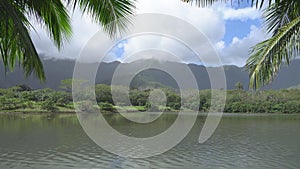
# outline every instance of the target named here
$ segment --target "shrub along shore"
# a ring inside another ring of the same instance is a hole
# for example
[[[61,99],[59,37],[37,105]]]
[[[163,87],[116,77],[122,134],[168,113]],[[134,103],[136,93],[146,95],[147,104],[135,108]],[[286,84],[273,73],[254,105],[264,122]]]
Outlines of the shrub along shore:
[[[126,87],[122,86],[114,86],[118,100],[121,103],[115,106],[111,94],[111,86],[102,84],[95,85],[95,90],[97,105],[91,105],[87,104],[87,107],[99,107],[103,113],[113,113],[117,112],[117,109],[127,112],[132,112],[145,111],[149,109],[152,111],[179,111],[181,107],[185,111],[193,111],[198,110],[201,112],[206,112],[210,109],[211,95],[211,90],[203,90],[197,91],[200,95],[200,101],[190,96],[188,96],[181,98],[179,93],[176,89],[168,88],[163,88],[160,90],[164,91],[166,99],[167,100],[165,106],[151,106],[149,99],[149,95],[152,89],[131,89],[129,93],[129,98],[132,105],[126,104]],[[75,113],[74,106],[72,96],[70,89],[66,87],[62,90],[55,90],[47,88],[43,89],[33,90],[29,87],[25,85],[20,85],[0,90],[0,113]],[[226,102],[225,107],[223,112],[230,113],[300,113],[300,90],[296,89],[284,90],[269,90],[253,92],[238,89],[234,90],[227,90]],[[84,95],[84,89],[79,97],[89,97]],[[218,107],[214,109],[218,112]],[[180,105],[183,101],[184,105]],[[77,104],[81,106],[85,104]]]

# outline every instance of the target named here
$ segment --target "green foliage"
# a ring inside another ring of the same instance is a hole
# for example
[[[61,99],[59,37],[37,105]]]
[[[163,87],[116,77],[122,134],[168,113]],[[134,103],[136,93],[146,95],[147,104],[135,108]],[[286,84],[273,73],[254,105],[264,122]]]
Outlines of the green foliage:
[[[22,111],[25,109],[39,110],[41,108],[48,111],[57,111],[59,106],[61,107],[72,108],[72,98],[71,93],[67,92],[60,91],[56,91],[48,88],[36,90],[28,90],[31,89],[29,86],[23,85],[18,85],[7,89],[0,89],[0,110],[18,110]]]
[[[179,110],[181,107],[181,98],[178,94],[168,91],[166,92],[167,102],[167,107],[169,107],[175,110]]]
[[[300,99],[300,90],[270,90],[268,91],[262,91],[254,93],[242,91],[228,91],[227,99],[225,108],[224,112],[241,112],[264,113],[298,113],[300,112],[298,100]]]
[[[15,86],[19,88],[18,90],[19,92],[26,91],[32,91],[32,88],[29,86],[25,84],[23,84]]]
[[[53,101],[49,100],[45,101],[44,100],[41,104],[41,108],[48,111],[53,112],[59,111],[58,110],[58,109]]]
[[[112,104],[105,102],[100,102],[99,104],[100,110],[102,110],[110,112],[115,112],[116,110],[113,106]]]
[[[49,100],[53,101],[56,105],[63,107],[64,107],[70,103],[71,101],[72,103],[72,98],[71,93],[67,92],[57,91],[54,92],[49,95]]]
[[[25,104],[26,108],[31,109],[35,108],[34,107],[34,102],[30,101],[26,101]]]
[[[0,97],[0,110],[12,110],[23,109],[26,107],[26,103],[25,105],[24,100],[16,98],[8,98],[1,96]]]
[[[85,101],[77,102],[75,103],[75,107],[79,108],[82,112],[87,113],[93,113],[98,112],[99,108],[100,107],[96,104],[93,103],[95,102],[88,100],[83,100]]]
[[[244,113],[300,113],[300,90],[296,89],[292,89],[288,90],[271,90],[252,92],[241,90],[230,90],[226,91],[218,90],[213,91],[218,100],[220,92],[227,92],[227,97],[224,112],[235,113],[241,112]],[[43,89],[28,91],[20,90],[20,86],[16,86],[6,89],[0,89],[0,111],[9,111],[38,110],[42,109],[47,111],[54,112],[60,110],[74,110],[72,99],[71,92],[57,91],[50,89]],[[190,92],[193,90],[186,91],[182,99],[179,94],[167,89],[162,89],[165,93],[167,101],[167,105],[165,107],[160,105],[159,103],[154,103],[158,106],[151,106],[149,99],[150,89],[144,90],[133,89],[129,91],[129,96],[132,106],[131,106],[124,102],[118,105],[121,110],[128,111],[146,111],[147,109],[150,111],[159,111],[163,110],[168,111],[174,111],[182,109],[186,110],[190,110],[206,112],[210,110],[219,111],[221,108],[218,103],[213,107],[211,107],[211,90],[204,90],[198,91],[200,98],[195,97],[199,95],[194,95],[197,90]],[[95,112],[99,108],[104,111],[109,112],[117,112],[112,101],[110,90],[110,86],[101,84],[96,86],[96,96],[98,101],[98,105],[90,101],[85,101],[81,103],[76,103],[74,104],[80,106],[80,109],[87,112]],[[116,95],[120,100],[124,100],[126,87],[117,86]]]
[[[61,85],[59,87],[64,90],[68,91],[69,93],[72,89],[72,79],[63,79],[65,80],[61,80],[60,84],[61,82]]]
[[[130,93],[129,97],[131,102],[133,106],[146,106],[146,105],[148,101],[150,90],[142,90],[134,89],[130,91]]]
[[[21,97],[27,100],[34,101],[44,101],[50,99],[53,95],[53,94],[55,91],[51,89],[47,88],[43,89],[42,89],[31,91],[26,91],[21,93]]]
[[[243,89],[243,84],[241,82],[237,82],[235,85],[235,89],[238,90],[243,90],[244,88]]]
[[[111,94],[111,87],[107,85],[101,84],[99,84],[95,86],[95,88],[96,98],[97,102],[107,102],[111,104],[113,104],[113,102]]]
[[[201,99],[200,99],[199,95],[199,91],[197,90],[186,90],[185,92],[184,90],[185,94],[183,98],[182,97],[183,103],[183,107],[191,110],[195,110],[195,111],[199,110],[199,104]]]

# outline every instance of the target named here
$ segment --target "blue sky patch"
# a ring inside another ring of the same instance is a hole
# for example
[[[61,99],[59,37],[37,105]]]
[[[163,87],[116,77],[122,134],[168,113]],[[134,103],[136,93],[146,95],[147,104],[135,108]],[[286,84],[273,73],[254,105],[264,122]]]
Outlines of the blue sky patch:
[[[247,36],[250,33],[251,29],[251,25],[253,25],[257,27],[260,27],[261,25],[261,21],[258,19],[254,20],[248,20],[244,21],[240,20],[227,20],[225,25],[226,27],[226,31],[223,40],[226,44],[232,43],[231,42],[234,37],[238,37],[240,39]]]

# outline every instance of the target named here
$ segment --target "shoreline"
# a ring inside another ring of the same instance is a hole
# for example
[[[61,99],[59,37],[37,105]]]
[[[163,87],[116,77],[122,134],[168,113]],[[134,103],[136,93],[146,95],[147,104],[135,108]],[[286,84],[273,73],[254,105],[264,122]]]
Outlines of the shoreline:
[[[0,115],[22,115],[26,114],[33,115],[39,115],[56,114],[60,115],[61,114],[72,114],[76,115],[76,111],[75,110],[59,111],[52,112],[50,111],[42,111],[44,110],[36,111],[38,110],[34,111],[0,111]],[[252,116],[259,115],[259,116],[278,115],[300,115],[300,113],[263,113],[259,112],[255,113],[251,112],[252,113],[246,112],[237,112],[239,113],[233,112],[231,113],[227,112],[223,112],[222,115],[225,116],[237,116],[241,115],[246,116],[244,115]],[[120,113],[105,111],[101,111],[102,114],[118,114]],[[198,112],[198,115],[202,116],[206,116],[210,113],[206,112]],[[170,114],[179,113],[177,110],[177,112],[173,111],[166,111],[162,113]],[[190,114],[194,114],[194,112],[190,111],[184,111],[187,115]],[[126,112],[129,113],[142,113],[145,111],[135,111],[133,112]],[[154,114],[158,112],[153,112]]]
[[[52,112],[50,111],[42,111],[44,110],[38,111],[34,111],[34,110],[32,111],[0,111],[0,115],[5,114],[10,115],[8,114],[17,115],[32,114],[42,115],[45,114],[76,114],[75,110],[61,111]]]

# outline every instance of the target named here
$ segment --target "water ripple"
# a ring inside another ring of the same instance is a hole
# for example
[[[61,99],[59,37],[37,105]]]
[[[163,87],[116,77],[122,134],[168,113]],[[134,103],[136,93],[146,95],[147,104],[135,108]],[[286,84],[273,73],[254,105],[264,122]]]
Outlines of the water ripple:
[[[119,157],[105,151],[92,142],[84,133],[77,123],[71,125],[68,123],[64,128],[65,118],[63,122],[55,123],[44,123],[42,128],[36,128],[36,122],[28,123],[32,125],[15,129],[12,126],[16,125],[14,120],[9,121],[8,126],[2,126],[0,132],[0,168],[3,169],[9,168],[16,169],[24,168],[51,169],[91,168],[104,169],[126,168],[131,169],[139,168],[188,169],[232,169],[246,169],[250,168],[279,169],[285,168],[298,169],[300,165],[300,125],[299,120],[280,120],[260,119],[244,117],[240,119],[236,117],[223,118],[220,125],[214,134],[207,142],[200,144],[197,141],[203,122],[203,118],[199,119],[192,130],[184,140],[174,148],[163,154],[154,157],[143,159],[128,159]],[[143,135],[145,128],[141,130],[136,129],[137,135]],[[122,124],[122,130],[126,132],[126,127],[132,129],[133,126],[127,126]],[[45,136],[48,139],[38,139]],[[121,143],[113,146],[123,146]],[[154,128],[148,128],[155,130],[158,126]],[[29,117],[23,120],[30,120]]]

